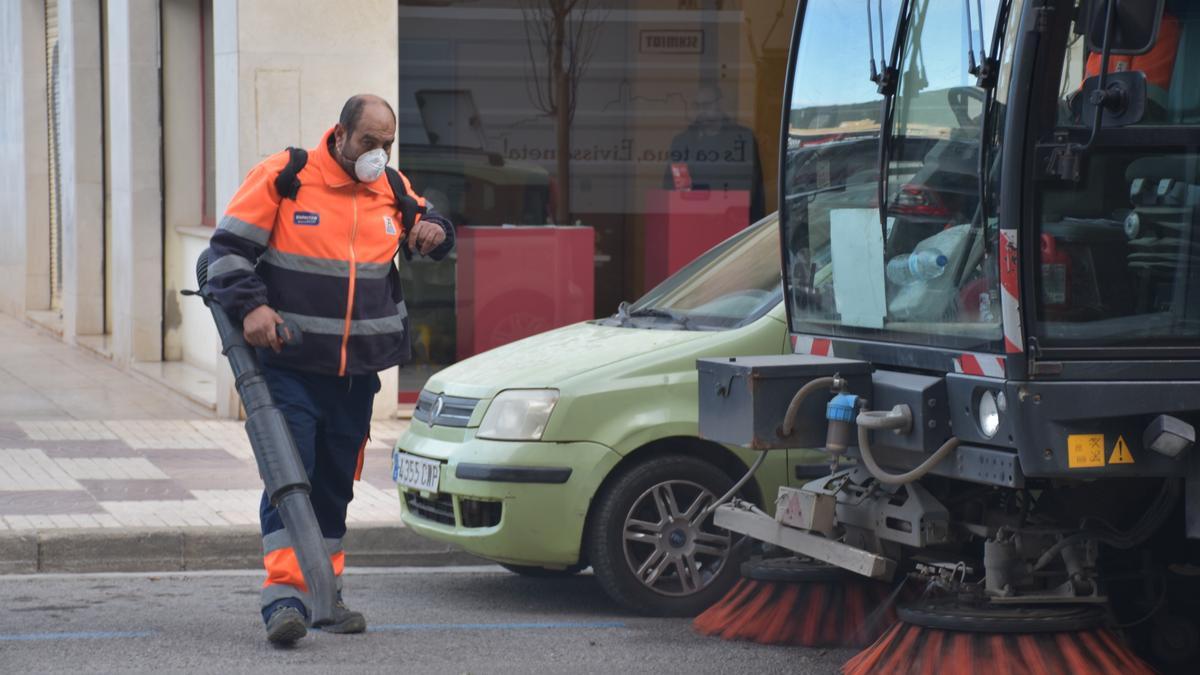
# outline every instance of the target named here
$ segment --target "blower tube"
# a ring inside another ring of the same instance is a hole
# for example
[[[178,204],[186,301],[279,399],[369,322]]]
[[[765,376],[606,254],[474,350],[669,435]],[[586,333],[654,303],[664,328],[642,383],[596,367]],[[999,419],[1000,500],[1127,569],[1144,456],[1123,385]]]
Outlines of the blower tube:
[[[274,404],[253,348],[245,342],[241,326],[233,321],[208,290],[209,249],[205,249],[197,259],[196,272],[199,295],[211,311],[222,345],[222,353],[227,357],[235,378],[236,387],[247,414],[246,430],[269,501],[278,511],[290,538],[309,593],[312,625],[317,626],[331,622],[336,598],[336,584],[331,562],[309,498],[311,487],[285,418]],[[294,329],[290,331],[293,341],[299,339],[300,333]]]

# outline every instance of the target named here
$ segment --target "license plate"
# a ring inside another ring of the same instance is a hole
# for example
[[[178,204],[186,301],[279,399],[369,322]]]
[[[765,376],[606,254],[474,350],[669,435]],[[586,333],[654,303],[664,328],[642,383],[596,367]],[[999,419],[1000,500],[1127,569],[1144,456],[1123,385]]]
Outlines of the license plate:
[[[403,486],[430,492],[437,492],[439,488],[441,462],[414,456],[397,450],[393,454],[392,476],[394,481]]]

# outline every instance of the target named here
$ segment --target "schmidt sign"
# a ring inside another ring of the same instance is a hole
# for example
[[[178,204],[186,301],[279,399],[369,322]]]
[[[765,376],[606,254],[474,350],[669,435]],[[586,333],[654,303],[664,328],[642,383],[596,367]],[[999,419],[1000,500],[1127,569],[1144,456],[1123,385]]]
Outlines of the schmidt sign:
[[[704,32],[700,30],[641,30],[640,35],[640,53],[659,54],[702,54],[704,49]]]

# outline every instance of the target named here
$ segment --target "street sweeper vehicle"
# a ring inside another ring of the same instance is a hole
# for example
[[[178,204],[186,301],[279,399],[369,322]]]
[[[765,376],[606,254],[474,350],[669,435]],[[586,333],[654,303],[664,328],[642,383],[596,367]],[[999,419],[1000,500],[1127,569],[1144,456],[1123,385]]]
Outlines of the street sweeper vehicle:
[[[899,672],[941,667],[956,672],[1131,672],[1195,668],[1200,642],[1200,452],[1194,445],[1200,417],[1200,2],[1164,0],[807,0],[798,4],[783,117],[780,220],[785,298],[796,353],[788,356],[711,359],[698,362],[701,436],[767,453],[789,447],[824,447],[829,471],[799,488],[780,488],[775,518],[736,497],[714,510],[715,523],[791,555],[745,566],[743,583],[696,623],[706,633],[796,644],[865,644],[883,635],[845,667],[847,672]]]

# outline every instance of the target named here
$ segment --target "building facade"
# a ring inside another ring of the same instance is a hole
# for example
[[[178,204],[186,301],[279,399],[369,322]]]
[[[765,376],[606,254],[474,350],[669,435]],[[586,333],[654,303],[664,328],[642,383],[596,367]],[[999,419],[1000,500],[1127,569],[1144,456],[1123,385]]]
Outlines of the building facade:
[[[560,0],[6,0],[0,4],[0,195],[6,215],[0,225],[0,311],[43,326],[145,377],[162,381],[225,417],[238,414],[237,400],[205,307],[179,292],[194,287],[193,266],[229,198],[255,163],[288,146],[311,147],[334,122],[345,98],[364,91],[382,95],[397,109],[399,128],[393,160],[439,208],[465,229],[510,226],[497,236],[469,238],[456,261],[440,265],[400,262],[412,310],[417,364],[386,376],[379,412],[392,412],[398,399],[411,398],[431,372],[476,350],[571,320],[611,314],[622,300],[632,300],[656,282],[651,232],[662,191],[689,188],[679,139],[705,111],[747,131],[711,161],[738,173],[752,158],[762,172],[753,185],[696,183],[697,190],[748,192],[759,186],[768,205],[774,201],[780,100],[794,0],[592,0],[556,16]],[[552,71],[555,30],[566,37],[563,77]],[[519,260],[520,253],[562,258],[543,270]],[[566,245],[584,247],[574,256],[554,254]],[[690,164],[696,179],[708,167]]]

